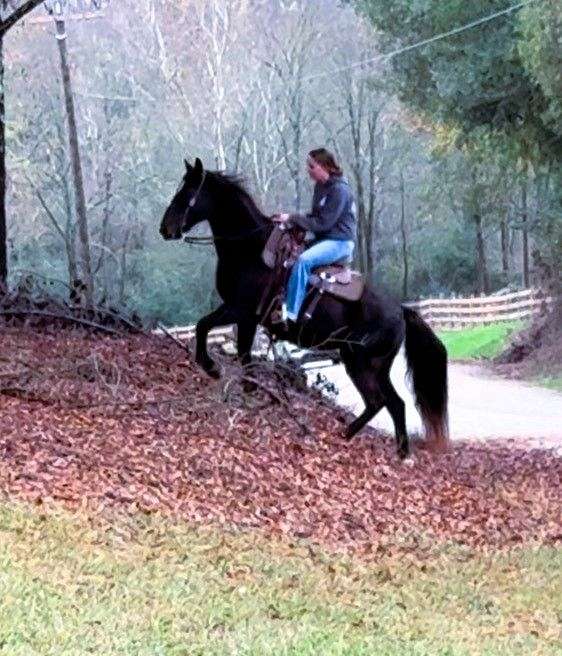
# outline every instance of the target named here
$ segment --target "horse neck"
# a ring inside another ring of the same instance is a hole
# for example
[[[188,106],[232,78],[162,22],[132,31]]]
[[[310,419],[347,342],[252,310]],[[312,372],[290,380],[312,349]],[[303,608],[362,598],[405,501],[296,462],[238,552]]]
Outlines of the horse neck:
[[[213,218],[209,221],[211,229],[215,238],[215,246],[219,259],[232,262],[251,261],[260,258],[272,228],[270,221],[260,212],[249,208],[241,198],[227,200],[221,207],[217,207]]]

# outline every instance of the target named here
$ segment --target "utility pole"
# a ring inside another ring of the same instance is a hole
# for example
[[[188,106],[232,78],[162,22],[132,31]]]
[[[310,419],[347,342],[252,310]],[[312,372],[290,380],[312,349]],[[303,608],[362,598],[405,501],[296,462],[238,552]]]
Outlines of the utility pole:
[[[70,281],[78,295],[83,288],[87,308],[92,308],[94,304],[94,281],[92,267],[87,212],[75,109],[67,47],[66,19],[73,17],[73,10],[82,10],[83,14],[86,9],[84,0],[45,0],[45,8],[55,21],[56,37],[60,57],[62,81],[64,93],[66,114],[67,118],[69,146],[74,186],[75,207],[81,251],[82,273],[82,281]],[[100,0],[90,0],[88,9],[95,11],[101,9],[107,3]]]

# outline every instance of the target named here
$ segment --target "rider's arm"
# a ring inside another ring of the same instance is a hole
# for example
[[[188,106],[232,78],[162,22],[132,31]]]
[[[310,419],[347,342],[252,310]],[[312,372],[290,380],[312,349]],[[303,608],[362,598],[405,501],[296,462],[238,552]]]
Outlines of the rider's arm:
[[[323,204],[316,203],[311,212],[305,215],[295,214],[290,214],[290,221],[311,232],[325,232],[334,226],[344,209],[347,199],[346,187],[338,185],[333,185],[328,191]]]

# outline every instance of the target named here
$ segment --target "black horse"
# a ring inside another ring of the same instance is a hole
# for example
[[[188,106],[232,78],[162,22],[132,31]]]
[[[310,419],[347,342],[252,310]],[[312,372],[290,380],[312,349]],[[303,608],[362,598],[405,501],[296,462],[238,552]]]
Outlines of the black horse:
[[[384,407],[388,409],[394,424],[399,456],[404,459],[409,452],[404,403],[395,390],[389,376],[391,365],[404,340],[408,369],[412,379],[416,402],[422,416],[428,440],[444,442],[447,438],[447,354],[444,346],[417,313],[375,289],[367,287],[361,299],[353,303],[324,294],[309,320],[294,327],[291,335],[276,333],[276,326],[264,321],[264,327],[275,335],[304,347],[339,350],[347,372],[363,398],[366,410],[347,428],[346,437],[350,438],[360,430]],[[193,167],[185,160],[186,173],[162,220],[160,231],[164,239],[179,239],[197,224],[205,220],[209,222],[217,255],[216,288],[223,302],[217,309],[201,319],[196,326],[196,360],[210,376],[219,378],[219,370],[207,351],[207,334],[215,327],[236,323],[238,331],[237,350],[243,364],[249,364],[252,343],[260,320],[256,310],[273,273],[262,261],[261,254],[273,227],[271,220],[262,213],[237,179],[217,172],[205,171],[199,158]]]

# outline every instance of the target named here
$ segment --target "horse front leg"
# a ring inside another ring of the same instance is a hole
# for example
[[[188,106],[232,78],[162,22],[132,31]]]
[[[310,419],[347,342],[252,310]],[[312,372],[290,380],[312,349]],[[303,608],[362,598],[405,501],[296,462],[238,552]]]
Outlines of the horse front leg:
[[[238,356],[243,366],[249,365],[251,361],[251,351],[257,328],[257,318],[251,317],[238,320],[237,327],[237,348]]]
[[[220,372],[215,362],[209,355],[207,349],[207,341],[208,333],[214,328],[231,324],[235,322],[235,317],[230,309],[224,304],[209,314],[200,319],[196,326],[196,361],[210,377],[217,379],[220,378]]]
[[[246,368],[251,364],[251,350],[257,328],[257,320],[253,317],[248,317],[238,321],[237,328],[237,346],[238,356],[243,367]],[[243,379],[243,388],[246,393],[252,393],[257,389],[256,384],[251,380]]]

